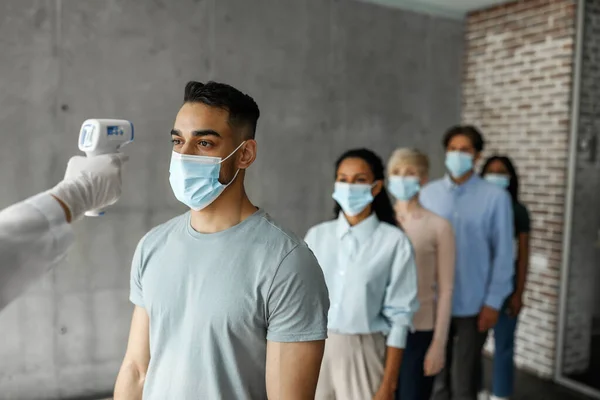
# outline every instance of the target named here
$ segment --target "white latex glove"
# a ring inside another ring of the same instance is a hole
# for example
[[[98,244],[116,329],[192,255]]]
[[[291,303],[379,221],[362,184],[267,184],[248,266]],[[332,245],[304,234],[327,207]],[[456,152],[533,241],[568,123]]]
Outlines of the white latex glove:
[[[75,156],[70,159],[66,171],[64,180],[48,192],[62,201],[70,209],[72,222],[78,219],[87,211],[99,209],[114,204],[120,197],[122,184],[121,173],[123,165],[129,158],[125,154],[117,153],[91,157]]]
[[[433,341],[430,345],[425,357],[424,364],[424,370],[425,376],[432,376],[436,375],[443,369],[445,362],[445,344]]]

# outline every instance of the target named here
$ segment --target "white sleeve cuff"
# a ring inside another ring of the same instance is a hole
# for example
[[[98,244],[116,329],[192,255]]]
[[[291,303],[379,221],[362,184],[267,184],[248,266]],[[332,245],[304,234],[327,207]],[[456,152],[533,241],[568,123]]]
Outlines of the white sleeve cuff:
[[[406,348],[406,343],[409,330],[409,326],[401,326],[395,325],[397,326],[393,326],[387,338],[386,343],[387,346],[402,349]]]
[[[67,222],[64,210],[55,198],[51,196],[48,192],[44,192],[29,198],[25,202],[40,212],[47,219],[49,230],[54,238],[56,249],[65,249],[74,241],[74,236],[71,225]]]

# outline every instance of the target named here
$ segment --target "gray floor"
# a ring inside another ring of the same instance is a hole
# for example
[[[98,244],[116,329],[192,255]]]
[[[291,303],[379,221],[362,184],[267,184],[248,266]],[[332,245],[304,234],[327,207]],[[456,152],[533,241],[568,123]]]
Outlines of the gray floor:
[[[515,386],[515,396],[512,400],[591,400],[591,398],[572,391],[549,381],[542,380],[535,376],[522,371],[517,371]],[[485,359],[485,373],[486,386],[490,387],[491,360]]]
[[[516,377],[516,392],[513,400],[591,400],[591,398],[577,393],[548,381],[543,380],[533,375],[519,370]],[[490,387],[490,380],[491,364],[490,360],[485,359],[484,363],[486,372],[485,378],[487,387]],[[103,399],[110,400],[112,399]]]

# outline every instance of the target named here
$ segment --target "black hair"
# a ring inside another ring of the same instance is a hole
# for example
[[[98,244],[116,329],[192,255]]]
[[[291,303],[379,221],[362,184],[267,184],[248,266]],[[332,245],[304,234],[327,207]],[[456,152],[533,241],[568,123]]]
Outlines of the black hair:
[[[336,175],[341,163],[348,158],[360,158],[368,164],[376,180],[382,181],[382,189],[374,199],[371,206],[380,221],[388,223],[395,226],[398,226],[396,219],[394,210],[388,194],[385,188],[384,182],[385,178],[384,171],[384,165],[381,158],[376,154],[370,150],[366,149],[356,149],[345,152],[336,162]],[[335,203],[334,211],[335,215],[334,218],[337,218],[341,210],[340,204]]]
[[[256,130],[257,123],[260,113],[258,106],[252,97],[227,84],[210,81],[205,84],[200,82],[191,81],[186,84],[184,96],[184,103],[201,103],[226,110],[229,114],[228,122],[233,127],[245,127],[249,128],[244,136],[246,138],[254,139]]]
[[[487,159],[481,171],[481,176],[484,176],[487,172],[488,167],[495,161],[500,161],[506,168],[510,176],[510,181],[509,185],[507,189],[509,192],[513,201],[518,202],[519,181],[516,169],[511,161],[509,157],[501,155],[495,155]]]
[[[480,131],[475,127],[471,125],[456,125],[447,130],[444,136],[443,141],[444,148],[448,147],[450,141],[456,136],[461,135],[465,136],[469,138],[473,146],[477,152],[481,152],[484,148],[485,143],[482,135]]]

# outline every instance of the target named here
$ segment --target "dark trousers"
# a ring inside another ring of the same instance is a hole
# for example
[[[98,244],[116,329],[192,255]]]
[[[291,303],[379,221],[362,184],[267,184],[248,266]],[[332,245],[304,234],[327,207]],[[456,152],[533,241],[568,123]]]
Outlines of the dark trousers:
[[[451,323],[447,348],[445,368],[435,379],[432,400],[476,400],[480,384],[481,370],[481,354],[488,332],[480,333],[477,326],[478,316],[472,317],[453,317]]]
[[[431,395],[434,379],[434,377],[428,377],[424,375],[424,362],[426,354],[433,338],[433,331],[417,331],[408,335],[406,345],[403,355],[399,376],[399,380],[396,395],[396,400],[429,400]]]
[[[515,335],[518,319],[510,316],[505,306],[500,313],[498,321],[494,328],[493,334],[494,336],[494,347],[492,385],[492,394],[497,397],[510,397],[513,395],[514,383],[514,366],[513,359],[514,355]],[[484,388],[483,366],[481,368],[480,390]]]

